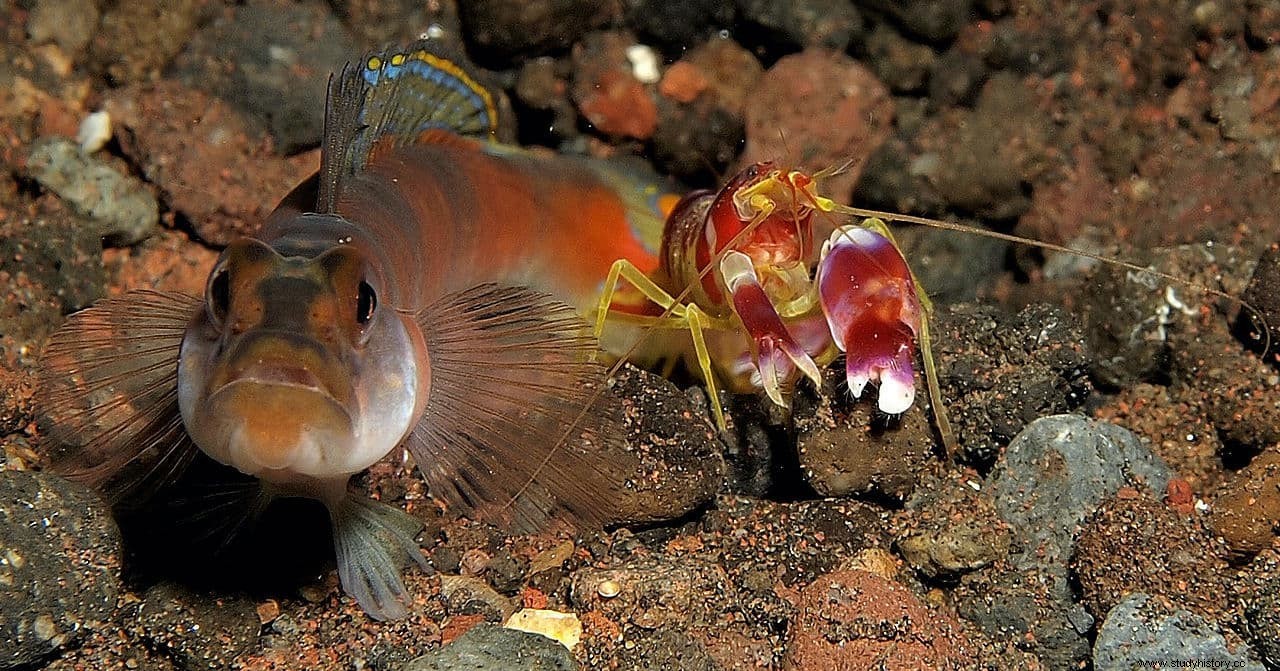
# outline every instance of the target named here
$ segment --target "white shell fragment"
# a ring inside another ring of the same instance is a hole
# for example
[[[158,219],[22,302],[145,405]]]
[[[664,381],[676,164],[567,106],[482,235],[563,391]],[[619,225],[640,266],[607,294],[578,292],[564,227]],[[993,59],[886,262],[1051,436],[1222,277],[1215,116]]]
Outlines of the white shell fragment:
[[[101,149],[110,139],[112,135],[111,119],[109,114],[105,111],[98,111],[88,115],[81,123],[77,132],[76,141],[85,153],[91,154]]]
[[[511,629],[543,635],[560,643],[570,650],[577,646],[581,639],[583,627],[576,614],[544,609],[523,608],[510,616],[504,626]]]
[[[627,48],[626,56],[632,67],[634,77],[643,84],[652,84],[658,82],[661,78],[658,57],[654,50],[649,45],[637,44]]]

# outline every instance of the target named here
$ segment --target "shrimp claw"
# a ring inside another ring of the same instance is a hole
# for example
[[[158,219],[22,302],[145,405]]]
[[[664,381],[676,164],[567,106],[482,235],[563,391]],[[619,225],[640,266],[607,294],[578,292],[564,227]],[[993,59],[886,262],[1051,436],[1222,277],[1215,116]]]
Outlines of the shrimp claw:
[[[834,342],[846,355],[846,376],[852,396],[859,397],[869,382],[879,381],[878,408],[888,414],[899,414],[908,410],[915,400],[914,357],[916,345],[920,344],[926,379],[943,446],[948,455],[954,453],[954,437],[941,402],[928,328],[931,305],[917,287],[917,283],[883,220],[871,218],[858,225],[845,225],[836,229],[821,249],[816,279],[819,300]]]
[[[821,382],[818,367],[811,357],[789,332],[760,282],[751,259],[744,253],[731,250],[724,254],[720,263],[720,269],[736,313],[751,337],[756,366],[761,378],[761,385],[770,399],[781,407],[789,407],[781,385],[791,380],[797,369],[819,386]]]

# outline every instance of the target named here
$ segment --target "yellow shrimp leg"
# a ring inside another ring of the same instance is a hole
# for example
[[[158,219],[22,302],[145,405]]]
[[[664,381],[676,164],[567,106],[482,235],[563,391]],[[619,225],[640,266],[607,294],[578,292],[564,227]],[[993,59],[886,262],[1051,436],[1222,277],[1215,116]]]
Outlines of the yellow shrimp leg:
[[[707,388],[713,415],[717,428],[722,431],[728,429],[709,353],[705,341],[704,330],[713,327],[713,319],[694,304],[680,304],[666,291],[626,259],[618,259],[611,267],[597,306],[593,335],[598,341],[602,335],[618,282],[624,279],[633,285],[648,299],[663,309],[666,313],[660,317],[645,318],[644,321],[660,327],[687,328],[691,335],[699,368]]]

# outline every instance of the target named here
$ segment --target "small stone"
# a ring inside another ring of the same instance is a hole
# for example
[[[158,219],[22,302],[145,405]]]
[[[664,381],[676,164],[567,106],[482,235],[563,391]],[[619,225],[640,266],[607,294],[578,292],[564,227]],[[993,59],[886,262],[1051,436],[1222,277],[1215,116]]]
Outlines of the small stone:
[[[754,93],[748,98],[745,112],[747,141],[740,163],[745,164],[761,161],[774,161],[815,170],[844,165],[846,170],[825,180],[821,186],[823,194],[839,202],[847,202],[867,160],[890,135],[893,127],[894,103],[887,89],[869,69],[842,53],[817,48],[781,58],[765,73]]]
[[[776,46],[788,51],[798,48],[819,47],[842,51],[863,32],[863,19],[852,3],[842,0],[795,0],[788,2],[777,2],[773,0],[737,0],[740,22],[755,25],[768,36],[769,47]]]
[[[1095,617],[1102,618],[1127,595],[1135,591],[1177,602],[1180,606],[1204,615],[1222,618],[1230,606],[1225,579],[1231,572],[1218,542],[1195,523],[1147,495],[1123,498],[1122,491],[1106,502],[1086,523],[1076,544],[1072,567],[1080,585],[1083,603]]]
[[[1234,552],[1246,555],[1257,553],[1272,544],[1280,527],[1280,448],[1273,446],[1257,456],[1222,486],[1212,498],[1210,524],[1216,533],[1223,537]]]
[[[239,235],[253,233],[281,198],[319,166],[314,153],[292,161],[282,160],[261,136],[251,132],[243,116],[220,99],[168,79],[156,84],[122,90],[107,98],[107,109],[120,127],[128,131],[118,134],[124,153],[140,167],[147,179],[158,187],[169,207],[186,217],[202,241],[223,246]]]
[[[110,114],[105,111],[98,111],[88,115],[80,124],[76,138],[77,142],[85,154],[91,154],[102,148],[111,139],[112,133]]]
[[[268,600],[257,605],[256,610],[258,617],[260,623],[264,625],[274,622],[280,615],[280,608],[278,602],[274,600]]]
[[[141,181],[126,175],[86,154],[72,141],[62,138],[49,138],[34,145],[28,161],[28,170],[37,181],[58,195],[79,213],[93,220],[99,227],[99,234],[113,244],[124,245],[135,244],[155,233],[158,225],[158,206],[154,197]]]
[[[927,41],[937,43],[947,41],[955,37],[969,19],[973,0],[926,0],[904,3],[891,0],[868,0],[862,4],[883,12],[893,19],[903,30]]]
[[[597,588],[597,594],[602,598],[607,599],[611,599],[619,595],[621,591],[621,586],[617,581],[611,580],[605,580],[600,582]]]
[[[521,1],[501,0],[475,0],[457,4],[466,38],[473,48],[471,51],[496,65],[506,65],[515,60],[517,55],[535,56],[566,49],[577,41],[588,31],[610,23],[617,16],[618,4],[597,2],[593,0],[537,0]]]
[[[651,47],[641,44],[631,45],[626,50],[626,56],[632,67],[632,75],[643,84],[655,84],[662,78],[658,57]]]
[[[621,515],[630,522],[648,522],[678,518],[703,505],[719,491],[725,471],[720,442],[704,410],[695,408],[686,396],[668,380],[628,365],[614,375],[613,391],[621,400],[627,437],[627,449],[640,459],[640,468],[634,479],[634,487],[627,489]]]
[[[75,2],[66,2],[62,0],[40,0],[32,10],[26,25],[27,31],[32,43],[37,44],[53,41],[64,51],[73,56],[78,55],[92,38],[99,21],[99,9],[97,1]]]
[[[455,576],[443,575],[441,579],[440,592],[444,599],[447,613],[454,615],[478,615],[483,620],[496,623],[504,622],[517,609],[510,599],[500,594],[482,580],[469,576]]]
[[[686,61],[679,61],[671,66],[663,76],[658,91],[665,96],[682,103],[690,103],[706,90],[709,85],[708,79],[699,68]]]
[[[231,5],[212,12],[212,20],[185,43],[172,68],[172,76],[190,88],[205,92],[238,109],[259,130],[269,130],[280,153],[288,155],[320,144],[328,77],[359,51],[345,28],[326,4],[251,2]],[[186,108],[183,100],[174,100],[180,110]],[[282,191],[272,194],[277,199]]]
[[[562,644],[569,650],[573,650],[581,641],[583,630],[582,623],[575,614],[545,609],[523,608],[512,615],[505,623],[505,627],[521,631],[543,635]]]
[[[196,0],[141,0],[134,2],[111,3],[94,33],[91,49],[91,53],[98,66],[117,84],[139,82],[155,77],[187,43],[196,26],[199,11],[203,3]],[[78,6],[88,3],[71,3]]]
[[[990,497],[974,491],[953,479],[947,479],[938,490],[921,487],[906,507],[912,523],[909,532],[897,540],[897,546],[906,562],[926,576],[933,578],[952,578],[987,566],[1007,556],[1010,545],[1010,533],[1007,525],[1000,520]]]
[[[589,567],[580,569],[571,576],[570,600],[580,611],[597,610],[625,627],[634,625],[646,629],[666,627],[685,629],[710,626],[716,622],[721,612],[734,602],[734,590],[721,567],[701,559],[680,557],[636,559],[621,566],[606,568]],[[613,597],[604,597],[599,586],[610,581],[628,587]]]
[[[403,666],[401,671],[453,671],[461,668],[470,671],[509,671],[517,668],[523,671],[577,671],[580,667],[566,647],[545,636],[482,623],[472,627],[468,631],[433,653],[414,659]]]
[[[1145,594],[1137,592],[1128,596],[1110,611],[1099,629],[1093,653],[1093,668],[1099,671],[1127,671],[1142,665],[1149,665],[1151,660],[1211,660],[1220,668],[1243,669],[1250,671],[1265,671],[1253,650],[1244,642],[1230,643],[1224,636],[1224,631],[1217,624],[1186,610],[1166,607]]]

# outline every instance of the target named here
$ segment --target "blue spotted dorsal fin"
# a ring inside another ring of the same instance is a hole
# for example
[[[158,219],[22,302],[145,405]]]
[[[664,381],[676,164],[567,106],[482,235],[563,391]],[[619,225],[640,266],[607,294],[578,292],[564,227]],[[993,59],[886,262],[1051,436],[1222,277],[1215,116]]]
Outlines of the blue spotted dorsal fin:
[[[483,139],[496,139],[500,124],[498,97],[471,66],[435,41],[421,40],[408,47],[371,54],[359,62],[347,64],[341,73],[330,78],[326,109],[317,212],[332,212],[345,178],[360,171],[377,144],[403,145],[413,143],[426,131],[437,130]]]

